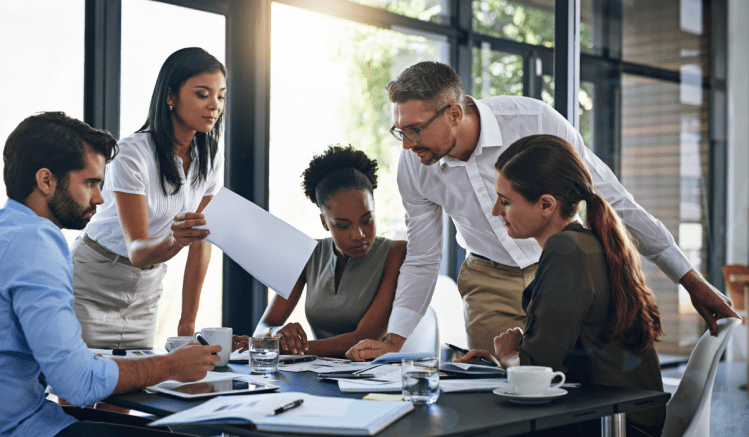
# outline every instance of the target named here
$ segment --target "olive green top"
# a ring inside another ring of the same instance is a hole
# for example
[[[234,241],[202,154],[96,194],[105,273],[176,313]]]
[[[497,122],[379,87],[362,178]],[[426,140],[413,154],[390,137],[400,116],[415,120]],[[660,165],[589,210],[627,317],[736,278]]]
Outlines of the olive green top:
[[[358,324],[372,303],[379,289],[383,274],[386,259],[395,241],[381,237],[377,237],[366,256],[362,258],[349,258],[345,264],[337,291],[335,285],[335,276],[337,259],[332,238],[320,239],[306,267],[307,290],[305,309],[307,319],[317,339],[323,339],[355,331]]]
[[[663,391],[659,360],[654,348],[639,355],[628,349],[617,338],[607,342],[604,338],[612,308],[608,269],[602,245],[596,236],[577,222],[572,223],[548,239],[543,249],[534,281],[523,292],[523,306],[527,314],[525,333],[521,341],[520,359],[521,365],[543,365],[565,373],[567,381],[650,390]],[[627,414],[627,418],[636,423],[662,428],[665,417],[665,407]]]

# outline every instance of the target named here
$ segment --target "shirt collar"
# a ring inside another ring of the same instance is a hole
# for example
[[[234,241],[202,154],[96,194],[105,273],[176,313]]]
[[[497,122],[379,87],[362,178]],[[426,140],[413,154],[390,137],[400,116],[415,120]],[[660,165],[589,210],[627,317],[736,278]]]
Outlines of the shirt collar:
[[[25,205],[12,199],[8,199],[6,203],[4,208],[11,209],[26,215],[31,215],[38,216],[35,212]]]
[[[484,147],[502,147],[503,143],[500,128],[496,118],[493,113],[492,109],[487,105],[476,99],[470,96],[465,97],[474,103],[479,112],[480,124],[479,140],[475,149],[471,156],[473,157],[481,155]],[[447,155],[439,160],[440,166],[447,165],[451,167],[461,166],[467,164],[464,162]]]

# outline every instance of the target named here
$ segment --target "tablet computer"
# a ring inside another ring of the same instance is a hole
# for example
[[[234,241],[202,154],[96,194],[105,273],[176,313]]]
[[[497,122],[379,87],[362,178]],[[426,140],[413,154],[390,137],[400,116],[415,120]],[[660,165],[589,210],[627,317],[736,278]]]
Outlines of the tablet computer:
[[[267,383],[256,383],[234,378],[229,379],[205,382],[200,382],[184,383],[174,382],[162,383],[155,386],[148,387],[148,389],[154,391],[184,398],[194,398],[236,394],[264,393],[279,390],[278,386]]]

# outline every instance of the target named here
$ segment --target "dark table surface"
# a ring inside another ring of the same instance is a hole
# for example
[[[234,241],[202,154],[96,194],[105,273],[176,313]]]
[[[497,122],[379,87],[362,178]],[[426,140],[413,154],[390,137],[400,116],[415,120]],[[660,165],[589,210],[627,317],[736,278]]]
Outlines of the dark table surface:
[[[567,390],[568,394],[549,403],[536,405],[521,405],[512,403],[490,392],[458,393],[442,393],[435,404],[427,406],[416,406],[416,409],[381,432],[377,436],[434,436],[477,435],[508,436],[580,422],[620,413],[624,413],[665,405],[670,397],[670,393],[601,386],[590,386]],[[159,416],[165,416],[200,404],[207,399],[188,400],[160,394],[137,392],[112,396],[105,402]],[[279,371],[272,375],[281,392],[296,391],[321,396],[356,398],[360,399],[367,393],[342,394],[334,381],[318,381],[316,374],[309,372],[296,373]],[[252,436],[278,436],[278,433],[263,433],[252,430],[250,426],[222,425],[210,425],[212,429],[230,434]],[[247,365],[231,364],[224,371],[247,374],[249,370]],[[282,434],[290,436],[301,436],[306,434]]]

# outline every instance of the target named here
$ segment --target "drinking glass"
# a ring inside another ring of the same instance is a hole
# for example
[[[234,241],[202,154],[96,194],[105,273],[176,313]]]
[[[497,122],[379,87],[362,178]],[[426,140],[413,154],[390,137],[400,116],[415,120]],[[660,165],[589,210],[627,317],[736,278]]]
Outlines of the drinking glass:
[[[252,373],[269,373],[274,372],[278,369],[279,355],[279,345],[277,337],[252,337],[250,340],[250,367]]]
[[[437,401],[439,394],[439,360],[433,357],[420,359],[410,360],[406,359],[402,360],[402,392],[403,396],[406,401],[411,401],[416,404],[431,404]]]

